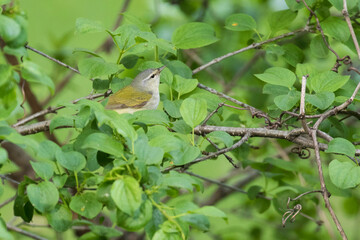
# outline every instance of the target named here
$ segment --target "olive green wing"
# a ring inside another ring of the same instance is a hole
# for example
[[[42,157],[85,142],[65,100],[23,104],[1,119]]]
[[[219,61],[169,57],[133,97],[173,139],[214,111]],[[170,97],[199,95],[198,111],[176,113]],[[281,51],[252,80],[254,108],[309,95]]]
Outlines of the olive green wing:
[[[114,94],[110,96],[108,102],[106,106],[107,109],[113,109],[132,108],[137,109],[141,108],[146,105],[146,103],[150,100],[152,95],[146,92],[140,92],[130,85],[120,90]]]

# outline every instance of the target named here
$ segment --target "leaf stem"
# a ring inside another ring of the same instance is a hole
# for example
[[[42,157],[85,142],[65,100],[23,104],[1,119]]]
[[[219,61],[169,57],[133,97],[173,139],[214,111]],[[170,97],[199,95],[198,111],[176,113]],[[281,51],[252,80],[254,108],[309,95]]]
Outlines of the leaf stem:
[[[74,171],[74,175],[76,183],[76,187],[78,193],[79,191],[79,185],[77,173],[78,172]]]
[[[156,202],[152,197],[148,195],[149,200],[152,202],[153,206],[155,206],[168,220],[169,221],[174,224],[179,231],[183,240],[186,240],[185,235],[181,227],[177,221],[175,219],[174,221],[174,216],[172,216],[168,215],[166,211],[162,209],[164,208],[163,207],[156,203]]]

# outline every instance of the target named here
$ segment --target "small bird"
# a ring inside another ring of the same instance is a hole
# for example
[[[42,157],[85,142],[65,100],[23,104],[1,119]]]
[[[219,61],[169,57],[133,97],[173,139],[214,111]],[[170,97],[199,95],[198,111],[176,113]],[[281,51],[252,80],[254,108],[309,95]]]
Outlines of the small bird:
[[[131,84],[120,90],[114,94],[110,96],[105,109],[110,109],[115,111],[119,113],[133,113],[137,111],[148,109],[157,109],[160,100],[159,91],[160,73],[166,66],[162,66],[163,67],[152,69],[148,69],[141,72],[135,77]]]

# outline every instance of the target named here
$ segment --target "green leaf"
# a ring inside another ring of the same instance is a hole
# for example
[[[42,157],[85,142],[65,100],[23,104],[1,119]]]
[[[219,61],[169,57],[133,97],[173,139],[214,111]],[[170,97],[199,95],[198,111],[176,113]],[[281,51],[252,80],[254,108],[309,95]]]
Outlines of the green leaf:
[[[314,75],[313,77],[309,78],[308,84],[309,88],[313,90],[318,93],[321,92],[334,92],[343,86],[349,80],[350,76],[346,75],[341,75],[332,71],[327,71]]]
[[[55,88],[53,81],[44,73],[42,71],[38,65],[32,62],[28,61],[24,61],[21,65],[22,67],[21,74],[22,72],[22,77],[28,81],[28,82],[37,83],[47,86],[52,93],[54,92],[54,88]]]
[[[289,171],[298,171],[298,169],[295,163],[283,160],[284,159],[270,158],[266,158],[264,161],[264,163],[270,163],[272,165],[284,170]]]
[[[108,80],[97,79],[99,78],[95,79],[94,80],[92,83],[92,88],[97,91],[100,91],[109,89],[110,83],[110,81]]]
[[[337,10],[342,11],[343,9],[343,0],[329,0],[329,1]],[[358,2],[358,0],[347,0],[347,4],[348,10],[353,9],[351,8],[355,7]]]
[[[202,231],[205,232],[209,231],[210,225],[209,219],[206,216],[198,214],[189,214],[182,217],[181,216],[181,220],[189,224],[190,226]]]
[[[148,125],[168,125],[170,121],[167,115],[163,111],[159,110],[141,110],[143,111],[138,111],[133,114],[136,118],[136,121],[144,123]]]
[[[176,57],[177,53],[176,49],[174,45],[168,41],[164,39],[158,38],[157,38],[153,40],[153,44],[154,44],[166,52],[168,52],[174,54]]]
[[[122,143],[116,140],[111,136],[107,134],[97,132],[99,133],[93,133],[88,136],[84,142],[84,143],[81,148],[88,148],[93,149],[107,153],[118,157],[122,156],[123,152],[123,148],[124,148]]]
[[[100,57],[101,59],[101,56],[93,51],[90,50],[85,48],[75,48],[73,51],[73,53],[77,53],[77,52],[81,53],[85,53],[91,55],[95,57]]]
[[[53,176],[54,170],[53,165],[47,162],[36,162],[30,161],[30,163],[32,167],[38,176],[44,180],[48,180]]]
[[[154,146],[162,148],[164,151],[164,152],[168,153],[175,150],[179,149],[179,147],[182,142],[181,140],[173,135],[170,135],[162,134],[150,140],[149,144],[152,146]]]
[[[133,216],[131,216],[126,213],[121,211],[122,210],[117,210],[116,215],[116,222],[118,226],[125,229],[125,230],[132,231],[136,231],[141,229],[151,220],[153,211],[151,202],[149,200],[145,200],[147,201],[143,202],[138,210],[136,210]]]
[[[37,158],[41,160],[48,160],[55,161],[55,155],[56,151],[60,150],[60,148],[57,144],[53,142],[48,140],[43,140],[45,141],[40,142],[39,147],[36,153],[37,154]]]
[[[256,21],[250,16],[246,14],[240,14],[242,13],[238,14],[234,14],[227,17],[225,21],[225,28],[226,28],[233,31],[242,31],[255,30],[257,26],[256,23]]]
[[[6,224],[4,220],[0,217],[0,236],[1,236],[3,240],[14,240],[15,238],[13,236],[8,230],[6,226]]]
[[[62,174],[64,175],[55,175],[53,178],[53,182],[58,189],[59,187],[59,189],[63,187],[65,184],[68,178],[68,175],[66,174]]]
[[[233,144],[233,139],[227,132],[219,131],[214,131],[206,135],[209,139],[216,143],[224,143],[226,147],[231,147]]]
[[[173,151],[170,152],[173,158],[173,161],[174,165],[183,165],[192,161],[199,157],[201,153],[198,147],[192,146],[189,145],[184,142],[181,142],[180,146],[177,150]]]
[[[294,44],[285,44],[282,48],[284,51],[283,57],[287,63],[289,63],[291,66],[296,67],[296,65],[304,60],[304,55],[303,50]]]
[[[174,75],[174,80],[172,84],[173,89],[179,93],[178,97],[179,99],[181,95],[188,93],[192,91],[196,88],[198,84],[198,80],[196,79],[187,79],[182,77],[178,75]]]
[[[181,105],[180,110],[180,112],[184,120],[190,127],[195,128],[195,126],[199,125],[206,117],[207,113],[207,104],[205,100],[204,99],[200,99],[186,98]]]
[[[184,78],[190,79],[192,76],[192,70],[184,63],[178,60],[169,61],[165,59],[163,61],[166,66],[166,68],[162,71],[169,69],[173,75],[178,75]],[[169,86],[171,86],[170,84]]]
[[[122,13],[123,17],[124,15],[125,21],[126,23],[135,25],[136,26],[142,31],[149,32],[151,32],[151,25],[143,22],[143,21],[140,20],[138,16],[135,16],[126,12],[127,13]]]
[[[120,239],[118,238],[124,234],[119,230],[112,227],[108,227],[100,225],[90,225],[89,227],[91,231],[91,233],[93,233],[98,236],[95,236],[95,238],[99,238],[101,236],[100,238],[110,239]]]
[[[95,217],[99,214],[102,209],[102,205],[96,198],[96,193],[92,192],[86,192],[79,195],[77,195],[71,198],[70,206],[71,210],[72,210],[80,215],[85,217],[91,219]]]
[[[121,70],[121,66],[114,63],[110,63],[106,62],[102,58],[94,57],[92,58],[86,58],[79,61],[78,65],[80,73],[85,76],[89,78],[93,78],[98,77],[110,75],[115,73]]]
[[[335,159],[329,164],[329,173],[331,181],[338,187],[342,189],[352,188],[355,187],[360,184],[360,167],[351,162],[341,162]]]
[[[321,92],[313,95],[309,94],[306,94],[305,101],[322,110],[328,109],[327,108],[334,102],[335,98],[335,94],[331,92]]]
[[[305,6],[300,0],[299,2],[290,0],[285,0],[285,1],[287,5],[292,11],[296,11],[300,9],[305,7]]]
[[[168,173],[164,178],[163,184],[164,186],[168,186],[182,188],[186,189],[190,192],[194,191],[193,190],[193,185],[194,181],[189,175],[182,173],[171,171],[169,175]]]
[[[112,186],[112,182],[108,181],[101,183],[98,187],[96,193],[98,201],[102,203],[108,207],[110,209],[115,209],[115,204],[112,199],[110,195],[111,188]]]
[[[291,71],[285,68],[277,67],[271,67],[273,68],[269,68],[262,74],[256,74],[254,75],[262,81],[275,85],[284,86],[289,88],[292,87],[296,80],[296,78],[295,74]]]
[[[42,213],[51,211],[55,206],[57,203],[59,199],[59,193],[57,189],[53,183],[49,182],[42,182],[38,184],[29,184],[27,187],[27,193],[30,201],[35,208]]]
[[[76,28],[75,33],[92,33],[101,32],[105,30],[101,22],[80,17],[76,19]]]
[[[192,212],[190,213],[195,213],[204,215],[210,217],[214,217],[221,218],[227,221],[228,218],[227,217],[225,213],[217,208],[213,206],[205,206],[195,210],[190,211]]]
[[[267,83],[266,83],[263,88],[263,93],[266,94],[277,96],[280,95],[285,95],[289,92],[289,88],[282,86],[275,85]]]
[[[321,35],[317,35],[313,38],[312,39],[310,45],[311,53],[316,57],[320,58],[324,58],[328,56],[329,50],[324,42],[324,41]],[[328,39],[326,36],[326,40],[328,41]]]
[[[119,209],[127,214],[132,216],[135,212],[140,207],[142,199],[141,200],[142,190],[140,187],[138,182],[132,177],[128,176],[125,176],[121,179],[119,179],[114,182],[111,191],[111,196],[116,205]]]
[[[3,148],[0,147],[0,165],[4,164],[8,160],[8,156],[7,151]]]
[[[135,142],[135,153],[139,161],[143,162],[148,165],[158,165],[162,163],[162,161],[164,153],[163,149],[159,147],[153,147],[149,145],[147,139],[144,137],[140,138],[140,136]]]
[[[20,34],[21,30],[21,28],[19,24],[13,19],[4,15],[0,15],[0,36],[5,42],[9,42],[15,39]]]
[[[314,65],[309,63],[304,63],[306,64],[297,64],[296,67],[296,74],[299,79],[302,79],[303,76],[309,75],[310,78],[314,76],[318,72],[315,69]]]
[[[0,87],[9,81],[10,77],[13,75],[13,71],[11,66],[7,64],[0,64]]]
[[[269,22],[270,26],[273,32],[275,32],[286,27],[296,18],[297,14],[294,12],[290,10],[284,10],[280,11],[274,12],[270,15]]]
[[[171,101],[166,99],[166,100],[163,101],[164,110],[173,118],[180,118],[181,116],[180,109],[181,103],[182,105],[183,100],[179,99],[180,100]]]
[[[295,90],[290,90],[287,95],[281,95],[274,98],[274,102],[276,106],[280,108],[281,110],[286,111],[292,109],[300,100],[300,92],[299,92]]]
[[[74,151],[64,152],[62,150],[58,150],[56,153],[56,159],[59,164],[63,167],[67,169],[72,171],[77,172],[81,171],[86,165],[86,160],[84,156],[79,152]]]
[[[118,134],[122,135],[123,137],[128,138],[132,141],[136,140],[137,136],[137,134],[135,130],[132,125],[131,126],[123,113],[123,115],[119,115],[119,114],[113,111],[110,110],[105,112],[97,111],[96,110],[95,114],[100,126],[104,124],[108,124],[109,125],[116,130]]]
[[[256,198],[254,201],[254,205],[258,212],[261,213],[265,212],[270,206],[271,205],[271,201],[267,199],[261,198]]]
[[[72,223],[72,212],[68,208],[63,205],[59,205],[49,213],[46,216],[48,222],[53,229],[58,232],[63,232],[67,230],[71,227]]]
[[[127,55],[121,59],[120,63],[124,65],[125,68],[129,69],[133,68],[136,64],[139,58],[139,56],[134,54],[131,54]]]
[[[328,148],[325,152],[330,153],[334,153],[343,154],[347,155],[351,157],[354,157],[356,150],[354,146],[351,142],[346,139],[342,138],[335,138],[329,143]]]
[[[174,227],[174,231],[172,232],[167,232],[162,229],[157,230],[152,238],[152,240],[165,240],[163,239],[170,240],[183,240],[181,233],[180,233],[176,227]]]
[[[34,212],[34,208],[32,204],[30,202],[27,196],[25,196],[19,191],[18,190],[18,194],[15,199],[13,208],[14,212],[14,215],[20,217],[26,222],[31,222]]]
[[[321,23],[321,27],[323,28],[325,34],[327,34],[337,40],[341,42],[343,42],[347,41],[350,36],[350,32],[348,27],[346,23],[342,18],[334,17],[328,17]]]
[[[181,26],[176,29],[173,34],[172,39],[173,44],[178,48],[183,49],[197,48],[212,44],[219,40],[216,38],[214,28],[210,25],[205,23],[197,22],[191,22],[193,23],[188,23]]]
[[[257,185],[254,185],[250,187],[247,191],[248,198],[251,200],[255,200],[258,196],[263,190],[263,188],[262,187]]]

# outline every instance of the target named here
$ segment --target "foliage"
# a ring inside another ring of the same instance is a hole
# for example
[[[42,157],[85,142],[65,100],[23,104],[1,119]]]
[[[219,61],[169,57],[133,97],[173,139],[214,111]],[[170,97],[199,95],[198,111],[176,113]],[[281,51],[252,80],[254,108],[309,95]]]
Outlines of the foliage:
[[[186,1],[160,1],[159,6],[178,12],[176,17],[160,12],[153,22],[140,20],[142,16],[129,10],[121,15],[121,25],[112,30],[99,20],[78,17],[74,25],[76,38],[98,34],[111,40],[111,52],[72,47],[57,56],[60,60],[71,58],[88,85],[101,97],[107,98],[109,88],[114,92],[128,85],[138,72],[145,69],[166,66],[161,75],[160,95],[161,101],[158,109],[120,115],[104,108],[106,101],[95,101],[95,95],[80,99],[80,95],[73,95],[65,101],[54,98],[65,94],[62,88],[72,76],[69,65],[52,73],[29,53],[33,44],[28,39],[28,18],[16,2],[1,1],[0,30],[2,57],[0,61],[0,152],[1,178],[15,182],[16,193],[12,210],[0,217],[0,235],[7,239],[15,239],[11,232],[28,235],[10,224],[13,215],[23,220],[22,224],[39,222],[38,215],[56,232],[66,232],[84,227],[89,231],[79,239],[107,239],[124,236],[132,232],[139,238],[144,234],[147,239],[278,239],[329,238],[337,229],[327,229],[320,220],[329,206],[327,202],[328,192],[337,199],[330,198],[346,232],[350,237],[360,195],[355,191],[360,183],[359,156],[359,99],[355,90],[360,78],[356,66],[357,53],[351,29],[342,15],[342,1],[307,0],[303,1],[287,0],[283,2],[284,9],[272,9],[267,1]],[[356,34],[359,30],[360,1],[348,0],[348,9]],[[17,144],[20,152],[29,156],[19,165],[7,143]],[[21,179],[14,179],[8,174],[17,170],[15,165],[27,171]],[[10,189],[7,183],[0,185],[0,196],[5,199],[11,196],[2,189]],[[50,108],[39,101],[45,92],[49,94]],[[281,219],[286,228],[280,231]],[[296,204],[301,204],[301,217]],[[44,114],[32,115],[42,109]],[[355,199],[352,205],[346,205],[351,199]]]

